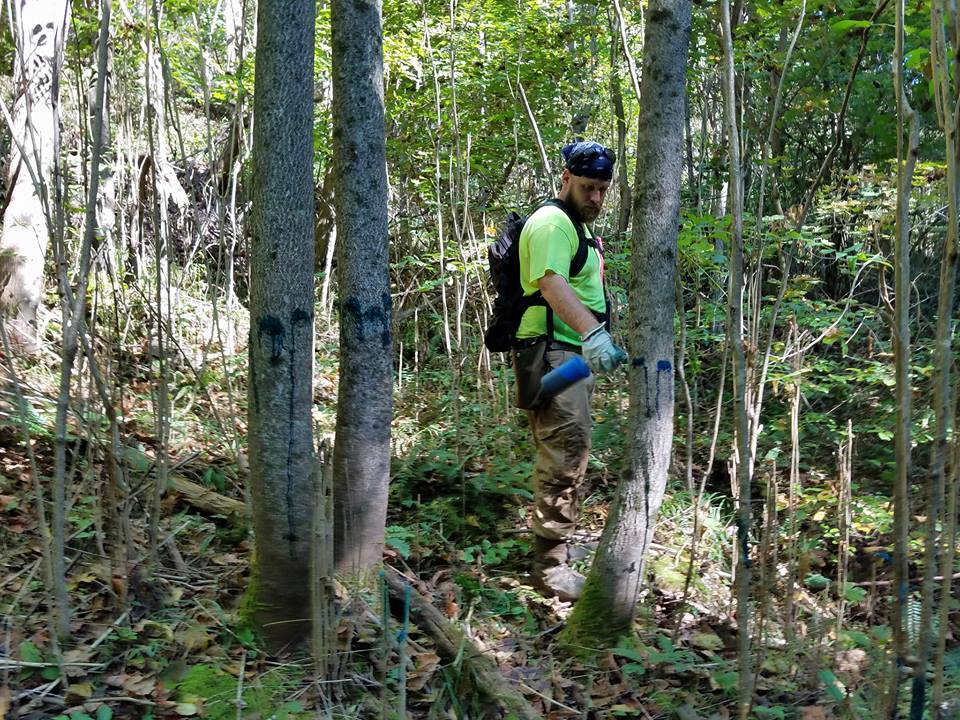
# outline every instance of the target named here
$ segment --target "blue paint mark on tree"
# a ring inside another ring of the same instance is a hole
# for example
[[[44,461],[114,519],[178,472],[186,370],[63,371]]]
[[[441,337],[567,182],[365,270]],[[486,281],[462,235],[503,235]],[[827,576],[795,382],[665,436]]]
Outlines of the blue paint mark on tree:
[[[288,551],[292,560],[295,556],[294,543],[299,539],[295,531],[294,508],[294,477],[293,458],[295,441],[296,409],[295,405],[296,391],[296,383],[295,360],[297,354],[296,341],[296,330],[298,325],[307,324],[312,343],[312,314],[302,309],[292,309],[290,322],[291,336],[289,352],[289,398],[288,443],[286,469],[287,479],[285,497],[287,509],[288,531],[286,538],[288,542]]]
[[[656,395],[655,404],[658,421],[661,418],[660,409],[661,376],[666,375],[665,382],[665,387],[668,393],[668,398],[672,401],[672,363],[667,360],[658,360],[656,366]]]
[[[291,311],[288,330],[288,326],[278,317],[271,315],[263,315],[258,322],[257,331],[258,344],[262,348],[265,338],[269,343],[269,364],[275,366],[280,365],[284,359],[284,354],[288,353],[288,416],[285,496],[288,526],[288,531],[284,537],[288,544],[288,548],[291,558],[295,556],[294,544],[298,539],[295,526],[294,499],[295,501],[293,457],[295,442],[297,380],[296,376],[298,349],[296,342],[296,333],[299,326],[306,325],[312,341],[312,313],[298,308]],[[259,411],[259,398],[255,385],[256,405]]]
[[[376,332],[378,327],[380,332],[380,341],[383,348],[390,348],[392,344],[391,323],[391,300],[388,293],[383,293],[380,305],[371,305],[365,308],[359,298],[355,296],[348,297],[344,302],[343,308],[354,320],[356,324],[358,339],[363,342],[368,336]]]
[[[270,315],[263,315],[258,324],[258,341],[262,347],[264,335],[268,336],[270,344],[270,360],[271,364],[277,364],[280,360],[282,353],[285,348],[285,341],[286,331],[282,321],[277,317]]]
[[[643,375],[644,396],[645,406],[645,414],[647,418],[651,417],[651,405],[649,379],[645,358],[641,357],[633,359],[632,363],[633,367],[638,367],[642,369]]]

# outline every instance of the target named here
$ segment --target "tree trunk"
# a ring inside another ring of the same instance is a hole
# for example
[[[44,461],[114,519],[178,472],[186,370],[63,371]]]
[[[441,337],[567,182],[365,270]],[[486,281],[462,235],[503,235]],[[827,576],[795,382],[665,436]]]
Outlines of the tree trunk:
[[[313,80],[315,3],[311,0],[277,0],[259,4],[254,106],[252,239],[251,244],[249,379],[249,456],[256,546],[253,591],[256,618],[273,646],[310,636],[305,624],[310,616],[309,577],[313,487],[312,404],[314,269],[313,186]]]
[[[683,171],[684,97],[691,6],[689,0],[653,0],[647,18],[639,122],[637,186],[633,212],[634,218],[629,338],[631,361],[630,376],[629,463],[615,498],[581,599],[577,602],[564,635],[567,645],[593,647],[612,642],[628,630],[633,618],[646,552],[666,486],[673,430],[674,382],[674,284],[681,176]]]
[[[385,141],[381,5],[379,0],[335,0],[331,5],[333,68],[333,132],[338,268],[341,359],[334,459],[335,559],[338,568],[357,571],[377,565],[382,559],[389,473],[392,402],[392,325],[388,265],[387,192]]]
[[[729,265],[727,337],[732,353],[736,472],[737,501],[737,542],[735,575],[738,631],[737,645],[739,686],[738,699],[738,718],[746,720],[751,705],[752,691],[752,666],[750,654],[751,577],[749,545],[749,532],[751,516],[751,461],[746,351],[743,334],[744,252],[743,245],[743,181],[741,165],[733,48],[733,29],[731,21],[729,0],[721,0],[721,17],[724,57],[722,82],[728,143],[731,212],[730,255]]]
[[[947,551],[939,534],[946,525],[943,514],[950,450],[949,439],[953,429],[951,378],[954,297],[958,256],[957,249],[958,200],[957,145],[958,110],[955,101],[954,84],[951,79],[960,68],[956,55],[947,43],[944,20],[951,22],[950,28],[956,28],[957,16],[955,6],[938,1],[931,10],[932,83],[937,99],[938,118],[944,134],[947,169],[947,227],[941,265],[934,358],[933,408],[935,421],[932,472],[927,473],[926,492],[926,530],[920,630],[915,653],[917,658],[912,686],[910,720],[922,720],[926,703],[927,666],[934,632],[933,619],[937,609],[935,601],[935,577],[938,567],[938,557]],[[943,699],[935,694],[929,717],[938,717]],[[904,180],[912,184],[913,154],[906,165],[912,174]],[[948,596],[944,595],[939,602],[949,604]],[[915,148],[911,146],[908,151],[915,154]],[[910,108],[906,103],[904,108],[909,114]]]
[[[17,47],[14,68],[16,95],[12,116],[14,136],[9,166],[8,193],[0,240],[0,311],[10,318],[7,326],[14,344],[27,350],[35,350],[37,342],[36,318],[42,294],[44,264],[49,240],[50,181],[57,143],[59,103],[59,74],[62,63],[62,50],[68,6],[67,0],[22,0],[13,4]]]
[[[617,155],[620,160],[618,167],[618,186],[619,200],[617,209],[616,240],[618,244],[624,240],[630,217],[632,192],[629,183],[629,178],[626,159],[627,120],[620,83],[618,52],[618,44],[620,29],[620,17],[618,14],[611,22],[610,53],[611,76],[610,81],[611,102],[617,131]]]

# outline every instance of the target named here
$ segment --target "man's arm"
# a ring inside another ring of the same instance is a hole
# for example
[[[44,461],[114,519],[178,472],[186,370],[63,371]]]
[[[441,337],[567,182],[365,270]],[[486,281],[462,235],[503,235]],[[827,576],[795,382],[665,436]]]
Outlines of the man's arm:
[[[556,315],[576,332],[582,335],[599,324],[598,320],[576,295],[566,279],[561,275],[549,271],[539,280],[539,290]]]

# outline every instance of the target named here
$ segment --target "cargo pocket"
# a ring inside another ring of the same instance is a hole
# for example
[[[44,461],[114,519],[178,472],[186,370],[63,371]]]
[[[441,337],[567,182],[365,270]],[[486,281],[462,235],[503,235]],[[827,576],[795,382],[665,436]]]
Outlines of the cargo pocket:
[[[547,343],[545,339],[531,346],[513,351],[513,361],[516,380],[517,392],[515,405],[520,409],[533,410],[543,406],[545,399],[541,395],[541,379],[548,370],[546,358]]]

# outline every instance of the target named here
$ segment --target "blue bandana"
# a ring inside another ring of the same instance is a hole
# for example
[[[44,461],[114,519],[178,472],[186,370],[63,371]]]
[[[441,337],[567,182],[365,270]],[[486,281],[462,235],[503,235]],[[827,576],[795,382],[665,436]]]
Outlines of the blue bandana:
[[[574,175],[595,179],[608,181],[612,179],[614,164],[616,160],[614,153],[598,143],[590,141],[578,141],[565,146],[562,151],[565,167]]]

